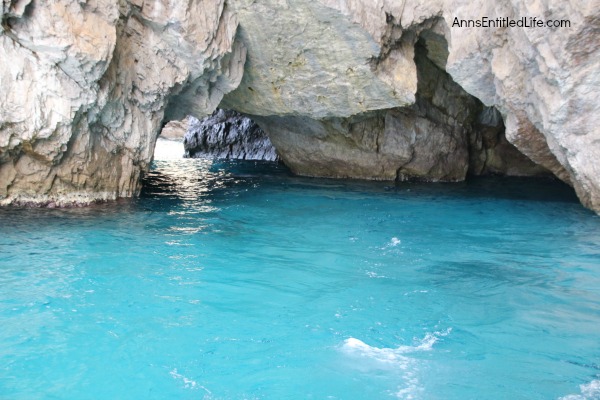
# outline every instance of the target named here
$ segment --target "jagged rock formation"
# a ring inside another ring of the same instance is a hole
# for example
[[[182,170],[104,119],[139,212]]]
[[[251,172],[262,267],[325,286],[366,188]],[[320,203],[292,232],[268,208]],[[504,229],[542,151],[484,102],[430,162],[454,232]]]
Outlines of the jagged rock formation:
[[[205,157],[224,159],[278,161],[278,156],[275,148],[264,131],[252,120],[234,111],[218,109],[210,116],[201,120],[191,117],[189,121],[189,125],[184,140],[185,155],[192,158]]]
[[[400,42],[410,37],[409,32],[423,30],[432,19],[440,21],[436,30],[444,36],[449,44],[449,53],[446,65],[441,65],[463,89],[489,106],[495,106],[503,116],[506,126],[506,138],[533,161],[547,168],[564,181],[572,184],[584,205],[600,211],[600,173],[597,162],[600,158],[600,114],[596,112],[600,99],[600,17],[596,6],[588,2],[575,0],[563,2],[549,0],[532,3],[518,0],[477,3],[464,1],[400,2],[385,0],[364,1],[358,0],[320,0],[320,2],[337,9],[368,31],[383,49],[377,68],[385,64],[386,60],[401,53],[394,50],[400,35]],[[511,18],[532,17],[543,20],[569,20],[570,28],[471,28],[452,26],[455,19],[476,19],[482,16]]]
[[[189,114],[202,117],[211,113],[218,105],[256,116],[286,158],[286,148],[301,148],[301,140],[311,147],[326,135],[332,148],[319,155],[291,151],[286,160],[293,166],[320,161],[322,170],[337,169],[322,160],[346,160],[358,153],[359,159],[346,176],[397,177],[458,180],[466,171],[520,173],[522,160],[507,143],[573,186],[585,205],[600,211],[600,112],[600,19],[596,5],[582,0],[525,2],[521,0],[479,3],[462,0],[407,1],[383,0],[193,0],[182,2],[171,0],[1,0],[0,59],[11,61],[0,64],[0,195],[2,204],[13,202],[85,201],[135,195],[139,189],[139,176],[148,168],[157,134],[165,123]],[[468,104],[437,103],[439,84],[431,96],[419,81],[415,50],[419,40],[427,50],[427,59],[482,104],[479,112]],[[569,20],[571,28],[470,28],[453,26],[454,19],[471,19],[483,16],[515,18],[535,16],[544,20]],[[505,138],[499,132],[500,120],[483,106],[497,108],[506,127]]]
[[[317,120],[302,116],[280,117],[254,117],[265,129],[282,155],[283,160],[295,173],[309,176],[389,180],[459,181],[465,179],[468,172],[474,175],[495,174],[525,176],[550,175],[549,171],[528,159],[506,140],[501,116],[495,109],[487,107],[456,84],[447,73],[441,70],[432,60],[443,56],[430,52],[423,37],[415,46],[415,59],[418,75],[418,85],[415,102],[412,106],[372,112],[345,118],[329,118]]]
[[[167,112],[176,116],[180,107],[199,114],[212,112],[224,93],[236,87],[241,79],[246,51],[240,42],[233,42],[238,22],[222,0],[184,2],[168,1],[61,0],[51,2],[2,0],[2,31],[0,35],[0,60],[11,60],[0,65],[0,203],[60,203],[83,202],[135,195],[139,190],[139,177],[149,166],[158,132]]]
[[[177,120],[169,121],[162,129],[160,133],[160,138],[176,141],[183,141],[189,125],[191,117],[189,116],[182,120]]]

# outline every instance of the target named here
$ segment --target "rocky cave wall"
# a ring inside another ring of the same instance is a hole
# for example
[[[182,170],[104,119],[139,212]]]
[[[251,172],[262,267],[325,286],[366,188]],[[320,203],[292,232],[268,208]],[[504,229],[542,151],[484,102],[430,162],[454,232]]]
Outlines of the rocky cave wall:
[[[301,116],[252,116],[267,131],[286,164],[297,174],[309,176],[385,180],[462,181],[469,175],[551,176],[547,169],[534,163],[506,140],[503,120],[495,108],[485,106],[478,100],[467,93],[446,74],[433,60],[445,65],[448,52],[445,39],[431,30],[424,30],[415,44],[414,58],[417,69],[417,88],[414,105],[364,113],[347,118],[327,118],[318,120]]]
[[[58,0],[49,3],[36,0],[1,0],[0,59],[11,61],[0,64],[0,200],[4,204],[85,201],[135,195],[139,189],[139,176],[147,170],[158,133],[165,122],[190,114],[200,117],[210,114],[218,105],[254,116],[266,129],[288,163],[299,172],[311,162],[317,170],[306,174],[379,178],[426,177],[435,180],[457,180],[468,172],[518,173],[527,162],[508,144],[574,187],[584,205],[600,211],[600,114],[596,112],[600,103],[600,16],[592,2],[545,0],[533,3],[514,0],[477,4],[463,0],[406,1],[388,0],[189,0]],[[570,20],[571,28],[476,28],[452,27],[453,18],[468,19],[482,16],[518,18],[527,16]],[[447,84],[443,94],[438,82],[430,87],[417,79],[419,72],[431,64]],[[454,90],[450,81],[473,97],[458,96],[469,104],[474,98],[482,104],[473,106],[444,101]],[[419,39],[426,50],[426,65],[418,62]],[[500,117],[491,107],[495,107],[506,124],[505,137],[500,134]],[[342,163],[349,158],[359,160],[350,165]]]
[[[270,161],[280,161],[276,150],[267,134],[251,119],[235,111],[229,110],[217,109],[213,114],[200,120],[193,117],[189,117],[183,141],[185,152],[185,157],[194,158],[205,158],[203,157],[222,159],[253,160]]]
[[[0,137],[0,203],[41,204],[56,203],[61,204],[82,203],[136,195],[140,188],[140,175],[147,170],[153,155],[155,140],[171,103],[186,101],[189,90],[196,94],[193,105],[187,105],[189,112],[201,114],[212,112],[226,92],[237,87],[243,72],[246,51],[240,42],[234,43],[237,25],[236,17],[226,6],[224,0],[195,1],[191,2],[134,0],[126,1],[94,0],[86,1],[66,0],[47,2],[28,0],[2,0],[2,31],[0,35]]]

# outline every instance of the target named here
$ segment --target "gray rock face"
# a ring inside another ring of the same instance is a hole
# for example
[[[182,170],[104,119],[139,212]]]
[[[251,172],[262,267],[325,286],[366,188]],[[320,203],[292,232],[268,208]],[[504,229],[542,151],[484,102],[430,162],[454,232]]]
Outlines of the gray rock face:
[[[50,2],[2,0],[2,29],[0,33],[0,60],[11,60],[0,65],[0,204],[14,203],[69,204],[131,196],[139,192],[139,177],[148,167],[159,130],[168,113],[178,115],[174,110],[186,113],[209,114],[217,106],[223,94],[237,86],[242,76],[245,51],[242,45],[233,41],[239,23],[222,0],[179,2],[174,1],[58,0]]]
[[[544,167],[535,163],[521,152],[512,144],[507,139],[505,135],[505,127],[501,116],[497,109],[490,107],[484,107],[479,113],[473,124],[469,137],[469,174],[476,175],[534,176],[543,177],[552,177],[552,172]]]
[[[191,117],[189,116],[182,120],[174,120],[167,123],[162,129],[160,133],[160,138],[174,141],[178,141],[182,142],[187,131],[190,121]]]
[[[265,132],[255,123],[251,119],[236,112],[219,109],[210,116],[200,120],[191,117],[190,121],[184,140],[185,156],[194,158],[203,157],[209,157],[223,159],[258,160],[271,161],[277,161],[279,158],[275,149]]]
[[[398,72],[393,86],[381,79],[369,60],[378,56],[380,50],[376,41],[360,26],[345,18],[337,11],[317,1],[305,0],[235,0],[230,2],[240,21],[239,39],[248,50],[248,57],[242,82],[234,92],[225,96],[221,107],[259,116],[280,115],[308,116],[312,118],[345,117],[373,110],[406,105],[413,102],[416,85],[416,77],[412,62],[396,65]]]
[[[440,55],[431,51],[426,39],[422,38],[415,48],[415,61],[417,66],[418,84],[415,104],[411,106],[367,113],[347,118],[333,118],[317,120],[306,117],[255,117],[262,127],[266,130],[282,156],[283,161],[296,173],[309,176],[389,180],[461,181],[470,173],[474,175],[495,174],[525,176],[550,175],[549,171],[533,163],[506,140],[501,116],[495,109],[486,107],[454,82],[448,74],[440,69],[431,58],[444,61]]]
[[[257,116],[291,166],[299,171],[312,162],[321,174],[387,179],[394,176],[440,180],[458,180],[467,172],[523,173],[522,159],[509,144],[574,187],[583,204],[600,212],[600,112],[600,20],[596,3],[579,0],[502,1],[481,3],[462,0],[258,0],[192,0],[181,2],[170,0],[1,0],[0,13],[0,60],[0,87],[0,202],[81,202],[135,195],[139,190],[139,177],[148,168],[157,135],[166,122],[189,115],[204,117],[218,106]],[[430,93],[418,80],[417,41],[424,41],[429,61],[482,103],[479,110],[463,95],[468,104],[454,104],[443,99],[456,91],[436,84]],[[482,16],[515,18],[534,16],[547,20],[570,20],[570,28],[470,28],[453,25],[454,20],[476,19]],[[506,127],[503,137],[498,118],[482,115],[483,106],[497,109]],[[357,157],[351,169],[347,160]]]
[[[403,94],[408,87],[417,88],[413,49],[418,37],[427,31],[444,38],[449,45],[445,50],[432,40],[431,47],[447,53],[447,57],[432,57],[433,61],[450,74],[454,81],[489,107],[494,106],[501,113],[506,125],[505,138],[529,158],[574,186],[581,200],[587,206],[600,211],[600,173],[595,160],[600,159],[600,114],[594,111],[600,103],[600,77],[598,64],[600,59],[600,32],[597,8],[587,2],[577,0],[564,2],[549,0],[532,3],[519,0],[479,3],[457,0],[409,1],[379,0],[319,0],[308,6],[292,0],[283,2],[238,2],[244,6],[238,10],[245,33],[242,39],[251,49],[244,79],[253,79],[245,82],[274,83],[284,82],[282,97],[277,85],[258,90],[244,83],[224,99],[227,105],[254,115],[305,118],[325,122],[336,117],[348,118],[347,112],[333,115],[318,111],[317,100],[324,86],[347,86],[346,77],[328,80],[328,74],[310,74],[328,63],[318,56],[327,52],[337,54],[339,38],[334,33],[342,31],[340,25],[330,20],[331,13],[319,10],[321,4],[335,10],[355,24],[351,40],[356,41],[358,37],[355,33],[358,27],[367,32],[377,48],[366,57],[376,78],[396,91],[398,103],[377,108],[392,108],[405,106]],[[532,16],[545,20],[569,20],[571,28],[469,28],[453,24],[455,18],[461,20],[476,19],[482,16],[517,18]],[[304,17],[308,12],[299,13],[302,17],[271,30],[265,21],[276,21],[280,14],[299,7],[312,7],[312,17],[308,22]],[[353,118],[374,109],[356,111],[356,105],[365,103],[348,94],[336,92],[333,102],[350,97],[355,105],[349,107]],[[324,51],[318,36],[312,34],[315,21],[321,21],[329,45]],[[262,50],[272,38],[279,38],[286,31],[290,40],[280,39],[285,50]],[[294,64],[293,48],[314,68],[290,69]],[[312,76],[316,85],[305,83],[300,90],[287,82]],[[288,98],[299,93],[292,108]],[[372,87],[367,84],[361,93],[370,93]],[[253,62],[255,51],[261,54]]]

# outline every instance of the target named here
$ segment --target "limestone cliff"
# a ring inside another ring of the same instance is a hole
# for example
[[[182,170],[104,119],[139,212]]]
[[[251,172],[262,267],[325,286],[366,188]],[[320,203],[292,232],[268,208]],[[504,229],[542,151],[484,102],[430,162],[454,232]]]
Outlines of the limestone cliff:
[[[476,3],[465,1],[439,0],[430,2],[381,0],[318,0],[336,9],[362,27],[379,43],[382,49],[376,68],[388,69],[387,62],[406,54],[404,41],[410,39],[409,31],[421,32],[433,18],[441,22],[435,29],[448,41],[447,65],[440,64],[462,88],[489,106],[495,106],[505,119],[507,139],[532,160],[552,171],[556,176],[573,185],[584,205],[600,211],[600,114],[596,112],[600,103],[600,20],[597,4],[581,0],[561,1],[550,0],[531,2],[517,0]],[[568,21],[570,26],[561,28],[485,28],[453,26],[454,20],[478,19],[484,16],[513,18],[534,17],[543,21]]]
[[[301,172],[303,165],[313,164],[321,171],[342,171],[322,175],[358,176],[382,179],[413,177],[435,180],[461,180],[466,172],[540,173],[511,146],[573,186],[585,205],[600,211],[600,113],[596,112],[600,103],[600,16],[594,2],[546,0],[531,3],[519,0],[479,3],[462,0],[260,0],[54,0],[1,0],[0,60],[0,87],[0,202],[15,202],[86,201],[136,195],[139,189],[139,177],[148,167],[157,135],[164,123],[190,114],[200,117],[210,114],[218,105],[256,116],[278,147],[284,160]],[[469,28],[453,25],[454,19],[477,19],[483,16],[569,20],[570,28]],[[434,71],[445,83],[431,81],[424,68]],[[419,63],[419,45],[425,49],[427,66]]]
[[[85,202],[135,195],[139,190],[139,177],[151,161],[155,141],[166,112],[176,115],[179,107],[198,113],[209,113],[218,105],[224,93],[236,87],[241,79],[246,51],[240,43],[234,43],[238,21],[221,0],[183,2],[171,1],[60,0],[51,2],[2,0],[2,32],[0,36],[0,59],[5,60],[0,65],[0,196],[2,203],[55,203]]]
[[[429,50],[425,39],[421,38],[415,46],[414,60],[417,67],[417,88],[414,105],[365,113],[346,118],[328,118],[318,120],[303,116],[258,116],[254,117],[268,133],[281,154],[284,161],[295,173],[308,176],[388,180],[463,181],[468,173],[475,175],[493,174],[525,176],[550,175],[548,170],[532,162],[506,140],[502,118],[494,108],[484,107],[480,101],[467,93],[431,60],[444,59]]]

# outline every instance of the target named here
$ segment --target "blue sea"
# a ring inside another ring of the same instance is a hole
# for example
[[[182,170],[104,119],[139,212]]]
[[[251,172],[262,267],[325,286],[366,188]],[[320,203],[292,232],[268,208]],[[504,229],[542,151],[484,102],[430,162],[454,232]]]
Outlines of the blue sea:
[[[327,180],[296,177],[277,164],[170,158],[155,161],[140,198],[73,209],[0,209],[0,400],[61,399],[547,399],[577,400],[600,399],[600,218],[579,204],[572,190],[559,182],[524,179],[488,178],[453,184],[426,184]]]

